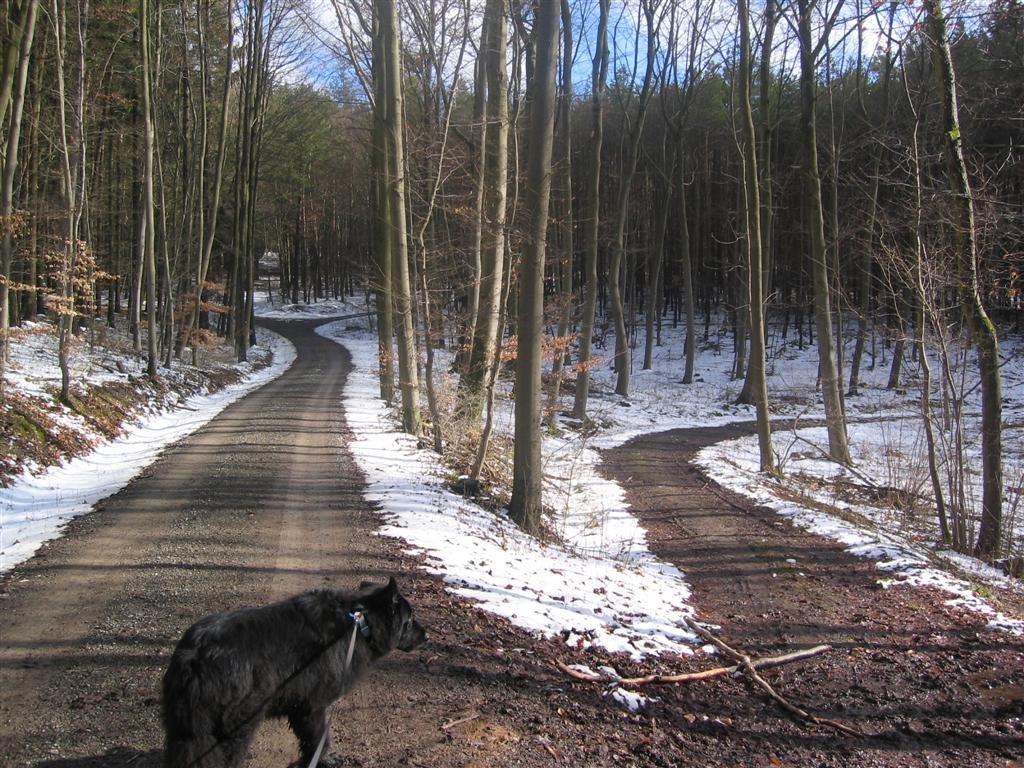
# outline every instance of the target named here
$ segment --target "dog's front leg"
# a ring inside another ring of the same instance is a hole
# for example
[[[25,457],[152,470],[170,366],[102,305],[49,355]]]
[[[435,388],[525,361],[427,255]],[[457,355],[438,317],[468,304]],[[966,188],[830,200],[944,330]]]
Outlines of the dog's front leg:
[[[294,764],[295,768],[308,768],[320,744],[322,738],[327,734],[318,762],[319,768],[331,768],[342,765],[340,757],[329,755],[330,740],[326,707],[318,710],[293,712],[288,715],[288,722],[293,732],[299,740],[300,752],[300,760]]]

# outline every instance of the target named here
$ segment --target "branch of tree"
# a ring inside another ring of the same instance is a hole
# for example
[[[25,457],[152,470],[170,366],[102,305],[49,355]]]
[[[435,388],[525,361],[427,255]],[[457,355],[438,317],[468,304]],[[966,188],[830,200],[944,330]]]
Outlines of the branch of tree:
[[[846,735],[861,737],[862,733],[837,721],[813,715],[791,703],[774,689],[756,670],[755,662],[747,655],[733,648],[687,616],[685,620],[688,627],[704,639],[713,644],[731,658],[739,663],[746,675],[786,711],[801,721],[832,728]]]
[[[614,683],[631,687],[655,683],[679,684],[699,681],[743,671],[743,664],[736,664],[729,666],[711,668],[694,672],[669,675],[653,674],[629,678],[622,678],[616,676],[585,672],[572,668],[560,662],[555,662],[559,669],[570,677],[587,682]],[[755,668],[768,668],[778,666],[818,655],[832,649],[830,645],[820,645],[777,656],[765,657],[750,661]]]

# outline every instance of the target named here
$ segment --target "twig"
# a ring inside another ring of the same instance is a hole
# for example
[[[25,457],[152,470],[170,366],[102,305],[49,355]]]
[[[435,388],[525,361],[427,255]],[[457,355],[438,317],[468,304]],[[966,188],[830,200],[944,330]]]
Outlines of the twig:
[[[789,713],[801,720],[815,724],[830,727],[847,735],[861,737],[862,733],[848,726],[833,720],[812,715],[804,710],[791,703],[777,692],[766,680],[757,673],[754,662],[746,655],[732,648],[696,622],[688,617],[684,619],[688,626],[699,635],[713,644],[742,666],[747,675],[775,701]]]
[[[456,726],[473,720],[480,716],[479,712],[473,712],[473,713],[464,717],[449,721],[443,724],[441,727],[444,732]]]
[[[614,683],[631,687],[655,683],[663,683],[672,684],[693,682],[736,673],[744,669],[741,664],[724,667],[716,667],[694,672],[669,675],[653,674],[630,678],[624,678],[596,673],[589,673],[576,670],[560,662],[556,662],[557,667],[566,674],[576,679],[588,682]],[[832,649],[830,645],[820,645],[814,647],[781,655],[756,659],[751,662],[755,668],[769,668],[812,657]]]
[[[834,459],[826,450],[800,435],[794,434],[793,436],[795,440],[801,442],[814,449],[824,458],[838,464],[866,484],[873,490],[880,493],[883,489],[869,477],[855,468],[852,464],[845,464]]]

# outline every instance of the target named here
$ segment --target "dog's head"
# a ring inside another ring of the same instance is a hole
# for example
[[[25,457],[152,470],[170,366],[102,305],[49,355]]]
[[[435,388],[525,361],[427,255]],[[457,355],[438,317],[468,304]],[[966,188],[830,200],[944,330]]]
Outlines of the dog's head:
[[[394,650],[411,651],[425,642],[427,638],[425,630],[415,619],[412,607],[399,591],[396,580],[392,577],[386,586],[374,586],[366,581],[361,585],[363,592],[362,604],[367,608],[367,618],[378,645],[383,652]]]

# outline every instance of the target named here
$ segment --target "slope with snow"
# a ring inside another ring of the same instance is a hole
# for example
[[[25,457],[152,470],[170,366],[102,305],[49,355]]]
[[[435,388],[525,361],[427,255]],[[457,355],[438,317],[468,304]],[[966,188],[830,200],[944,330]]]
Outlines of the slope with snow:
[[[165,447],[199,429],[231,403],[283,373],[295,359],[295,348],[281,336],[259,329],[258,344],[271,359],[269,364],[258,368],[251,362],[239,365],[241,380],[218,391],[195,395],[176,402],[167,410],[154,410],[123,426],[123,434],[110,441],[95,435],[95,450],[60,465],[47,468],[28,468],[6,488],[0,489],[0,572],[8,570],[32,556],[45,541],[57,537],[68,521],[89,511],[96,502],[118,491],[147,466],[154,462]],[[31,365],[18,365],[8,383],[24,391],[43,390],[54,374],[51,354],[47,367],[37,361]],[[110,372],[103,368],[85,367],[79,372],[86,381],[97,381]],[[121,365],[137,365],[138,361],[126,356]],[[30,347],[13,355],[28,351],[32,358]],[[257,348],[252,357],[260,356]]]

